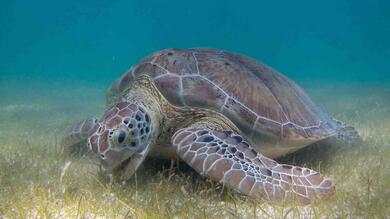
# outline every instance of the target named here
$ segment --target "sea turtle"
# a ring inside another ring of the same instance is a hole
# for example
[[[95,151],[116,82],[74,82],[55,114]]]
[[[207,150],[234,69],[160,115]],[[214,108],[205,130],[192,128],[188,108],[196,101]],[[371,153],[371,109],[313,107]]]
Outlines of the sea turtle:
[[[248,57],[227,51],[207,48],[194,48],[190,49],[165,49],[154,53],[140,61],[110,87],[107,97],[107,109],[99,120],[91,118],[84,120],[73,126],[62,139],[63,146],[70,152],[88,148],[99,157],[101,164],[106,170],[116,173],[119,180],[126,180],[134,173],[147,155],[167,159],[179,159],[185,162],[199,173],[223,184],[243,194],[256,198],[263,198],[275,201],[290,200],[294,199],[306,204],[317,197],[332,194],[335,187],[333,182],[311,169],[278,163],[272,159],[291,153],[315,142],[326,139],[335,139],[342,142],[351,142],[360,137],[353,128],[335,120],[314,104],[299,86],[285,76],[262,63]]]

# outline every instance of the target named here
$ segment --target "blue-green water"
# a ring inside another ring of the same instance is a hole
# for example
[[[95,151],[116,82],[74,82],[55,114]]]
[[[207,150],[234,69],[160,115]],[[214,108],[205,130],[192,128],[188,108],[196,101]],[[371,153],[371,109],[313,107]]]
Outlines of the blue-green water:
[[[382,108],[388,109],[390,97],[390,35],[390,2],[385,0],[366,1],[346,0],[335,0],[323,2],[306,1],[206,1],[158,0],[110,1],[106,0],[84,1],[40,1],[4,0],[0,8],[0,103],[1,119],[12,122],[16,119],[20,122],[32,118],[31,106],[40,106],[42,110],[38,113],[43,119],[34,119],[43,125],[50,123],[45,116],[52,115],[56,119],[60,118],[69,123],[90,114],[95,115],[104,111],[104,95],[111,82],[149,53],[160,49],[172,47],[214,47],[241,53],[258,59],[280,71],[300,84],[319,105],[329,111],[344,112],[342,108],[333,109],[329,95],[355,99],[358,93],[363,94],[372,100],[378,97]],[[65,125],[60,123],[55,126],[62,130]],[[357,110],[360,106],[352,106],[351,110]],[[30,130],[25,124],[22,128]]]
[[[172,47],[213,47],[245,54],[262,61],[298,82],[315,102],[336,118],[355,127],[366,143],[347,153],[337,153],[331,161],[309,155],[298,163],[306,166],[313,159],[313,164],[309,166],[334,179],[338,189],[332,204],[315,206],[314,213],[319,209],[318,217],[329,217],[372,218],[375,214],[379,218],[389,217],[390,213],[386,207],[389,199],[390,178],[389,174],[390,138],[390,2],[386,0],[271,1],[203,0],[192,1],[178,0],[76,0],[56,1],[0,0],[0,218],[15,218],[58,217],[65,211],[63,218],[94,217],[102,212],[103,218],[127,217],[130,211],[151,212],[148,218],[163,217],[173,209],[179,217],[187,217],[197,212],[203,212],[202,217],[232,217],[231,208],[226,208],[225,198],[211,199],[202,189],[209,191],[209,183],[197,189],[197,184],[188,184],[188,176],[176,182],[175,177],[159,178],[158,174],[144,181],[111,190],[111,185],[103,189],[94,179],[96,174],[91,174],[88,166],[72,164],[62,182],[64,167],[62,148],[57,144],[66,126],[90,115],[100,116],[105,108],[104,95],[111,82],[142,58],[156,50]],[[180,190],[185,187],[189,192],[181,196],[175,196],[170,187]],[[238,208],[247,212],[248,202],[238,201]],[[180,197],[183,207],[178,207],[176,197]],[[115,196],[121,203],[106,199]],[[138,204],[137,195],[146,199]],[[285,217],[288,213],[284,213],[274,218]],[[219,214],[224,210],[229,210],[228,214]],[[117,208],[125,213],[115,213]],[[328,214],[335,209],[336,214]],[[296,212],[290,209],[283,212]]]
[[[360,0],[334,0],[321,2],[308,0],[300,1],[238,1],[228,0],[222,1],[142,0],[114,1],[105,0],[87,1],[43,1],[3,0],[0,6],[0,78],[2,84],[12,79],[21,83],[35,81],[84,81],[107,85],[144,56],[156,50],[169,47],[215,47],[242,53],[261,60],[296,80],[386,81],[390,81],[390,2],[385,0],[364,1]]]

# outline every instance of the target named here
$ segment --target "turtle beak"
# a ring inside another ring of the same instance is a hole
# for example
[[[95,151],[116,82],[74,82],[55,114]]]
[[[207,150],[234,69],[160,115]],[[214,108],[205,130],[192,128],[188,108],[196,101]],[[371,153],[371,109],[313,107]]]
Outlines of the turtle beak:
[[[119,166],[125,161],[129,159],[135,152],[131,150],[127,149],[124,149],[120,151],[108,150],[104,155],[104,157],[100,157],[100,161],[105,170],[111,170]]]
[[[147,145],[143,151],[137,152],[136,152],[126,159],[122,161],[120,165],[113,169],[113,173],[116,179],[120,182],[128,180],[136,171],[141,164],[144,160],[148,153],[150,147],[149,146],[151,145]]]

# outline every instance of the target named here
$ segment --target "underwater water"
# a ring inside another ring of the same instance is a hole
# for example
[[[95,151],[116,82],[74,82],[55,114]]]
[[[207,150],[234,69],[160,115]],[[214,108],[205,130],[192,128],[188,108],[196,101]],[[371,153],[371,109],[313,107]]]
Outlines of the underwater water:
[[[106,217],[166,218],[175,217],[283,217],[298,218],[306,216],[310,218],[325,217],[390,217],[390,211],[387,207],[390,196],[390,40],[390,2],[385,0],[364,1],[334,0],[323,2],[305,1],[181,1],[177,0],[91,1],[37,1],[3,0],[0,9],[0,218],[29,217]],[[158,160],[144,166],[137,178],[124,185],[112,183],[87,160],[78,160],[67,166],[58,143],[65,128],[73,123],[90,115],[101,115],[105,108],[105,93],[110,84],[129,68],[152,51],[171,48],[210,47],[233,51],[255,58],[273,67],[298,83],[319,106],[338,119],[353,125],[363,138],[364,143],[354,148],[345,148],[326,159],[318,153],[309,150],[287,158],[283,161],[313,168],[334,179],[337,189],[333,198],[306,206],[276,206],[265,203],[257,203],[223,190],[219,186],[190,171],[175,171],[166,166],[160,167]]]

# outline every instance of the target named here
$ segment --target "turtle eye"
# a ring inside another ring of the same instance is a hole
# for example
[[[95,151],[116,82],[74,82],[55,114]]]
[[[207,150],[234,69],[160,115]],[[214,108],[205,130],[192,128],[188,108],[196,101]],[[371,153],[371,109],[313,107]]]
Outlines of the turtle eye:
[[[121,130],[118,136],[118,143],[121,143],[119,144],[123,143],[126,137],[126,132],[122,130]]]

